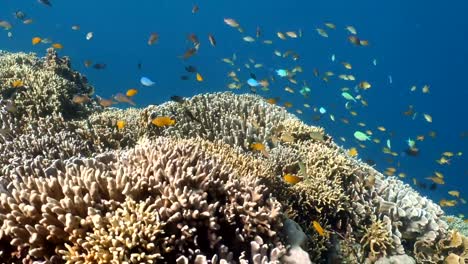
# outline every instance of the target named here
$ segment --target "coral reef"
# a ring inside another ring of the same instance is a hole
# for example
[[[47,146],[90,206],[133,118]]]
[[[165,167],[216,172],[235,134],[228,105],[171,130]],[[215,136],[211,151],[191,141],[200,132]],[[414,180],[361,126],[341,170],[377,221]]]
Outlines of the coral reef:
[[[92,96],[93,88],[87,84],[85,77],[70,68],[70,61],[49,50],[47,56],[41,59],[32,54],[0,52],[0,261],[10,263],[41,261],[48,263],[156,263],[327,263],[463,263],[468,256],[468,239],[461,233],[450,228],[440,207],[394,177],[386,177],[371,167],[349,156],[322,128],[306,125],[283,108],[268,103],[258,96],[227,93],[202,94],[180,101],[138,109],[103,108],[92,97],[88,102],[77,103],[72,100],[75,95]],[[155,126],[153,118],[167,116],[176,121],[171,126]],[[285,174],[296,178],[296,182],[284,181]],[[117,127],[117,121],[125,121],[125,127]],[[260,144],[261,150],[254,148],[252,144]]]

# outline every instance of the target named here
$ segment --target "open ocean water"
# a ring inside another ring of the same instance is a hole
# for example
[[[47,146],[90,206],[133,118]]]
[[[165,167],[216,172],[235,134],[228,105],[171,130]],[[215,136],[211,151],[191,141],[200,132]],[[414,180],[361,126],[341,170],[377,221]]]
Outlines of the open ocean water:
[[[106,98],[134,87],[139,93],[133,97],[138,107],[163,103],[173,95],[190,96],[201,93],[230,90],[237,93],[255,92],[266,98],[276,98],[279,105],[292,105],[287,109],[309,124],[323,126],[337,143],[348,149],[356,148],[359,159],[374,163],[378,170],[396,175],[425,195],[437,202],[442,202],[447,213],[468,217],[468,165],[466,157],[468,153],[468,77],[468,36],[467,1],[459,0],[445,2],[416,0],[410,1],[297,1],[188,1],[160,0],[122,1],[94,0],[68,1],[50,0],[51,6],[32,0],[0,0],[0,20],[11,22],[12,28],[6,30],[0,29],[0,49],[12,52],[35,52],[42,57],[53,42],[63,45],[58,54],[71,57],[74,68],[86,75],[96,89],[96,94]],[[180,57],[194,45],[187,37],[194,33],[198,38],[200,45],[195,55],[186,59]],[[269,81],[268,92],[260,87],[250,88],[246,80],[252,78]],[[357,45],[350,43],[349,36],[354,36],[347,26],[355,28],[359,39],[368,41],[368,45]],[[369,134],[371,139],[360,143],[353,135],[356,130]],[[418,156],[407,155],[408,139],[414,140]],[[203,81],[197,81],[195,74],[185,71],[186,66],[195,66]],[[139,81],[143,75],[156,83],[150,87],[144,87]],[[286,69],[290,74],[289,79],[279,77],[275,71],[279,69]],[[233,19],[241,25],[236,28],[225,24],[226,17]],[[151,33],[157,33],[159,39],[152,45],[147,45]],[[341,94],[348,92],[357,101],[347,101]],[[339,74],[355,76],[354,81],[340,79]],[[216,47],[212,46],[207,38],[210,33],[216,39]],[[232,90],[226,87],[233,82],[242,87]],[[228,75],[232,70],[240,81],[235,82]],[[97,63],[106,65],[105,69],[96,69],[91,66]],[[42,42],[32,46],[33,37],[40,37]],[[305,86],[311,89],[305,96],[300,92]],[[391,153],[384,153],[383,148],[387,146],[388,139]],[[320,35],[317,29],[325,31],[328,37]],[[85,35],[93,31],[93,37],[87,40]],[[234,65],[224,62],[223,58],[231,59]],[[278,32],[285,34],[285,40],[278,37]],[[372,86],[365,90],[364,81]],[[74,31],[71,26],[80,26]],[[84,66],[87,60],[91,67]],[[121,104],[116,107],[128,107]]]

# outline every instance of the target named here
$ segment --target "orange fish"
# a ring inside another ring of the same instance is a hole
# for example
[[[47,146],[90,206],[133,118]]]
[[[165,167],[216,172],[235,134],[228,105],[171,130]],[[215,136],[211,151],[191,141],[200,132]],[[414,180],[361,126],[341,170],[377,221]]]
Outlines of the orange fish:
[[[133,88],[128,90],[127,89],[126,96],[131,97],[137,94],[138,92],[138,90]]]
[[[249,146],[254,150],[259,151],[265,150],[265,146],[261,143],[257,142],[253,143]]]
[[[325,231],[322,227],[318,222],[314,220],[312,223],[314,228],[320,236],[323,236],[321,237],[325,236]]]
[[[357,149],[353,147],[354,148],[352,148],[348,150],[348,155],[352,157],[354,157],[358,155],[358,153]]]
[[[295,175],[293,175],[288,173],[283,176],[284,181],[290,184],[296,184],[302,180],[303,179]]]
[[[39,37],[33,37],[32,40],[32,45],[35,45],[40,43],[42,39]]]
[[[161,117],[157,117],[152,120],[152,124],[156,125],[157,127],[161,127],[170,126],[174,125],[176,122],[175,120],[170,118],[171,117],[163,116],[159,116]]]
[[[62,49],[63,47],[63,45],[59,43],[53,43],[52,46],[53,48],[58,49]]]

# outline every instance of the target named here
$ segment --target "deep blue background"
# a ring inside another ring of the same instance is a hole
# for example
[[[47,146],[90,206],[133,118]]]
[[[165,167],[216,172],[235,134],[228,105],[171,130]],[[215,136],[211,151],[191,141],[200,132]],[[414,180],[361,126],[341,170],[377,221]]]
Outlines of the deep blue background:
[[[371,129],[382,144],[367,143],[365,149],[358,148],[361,159],[375,159],[379,170],[400,165],[396,171],[407,173],[405,181],[410,183],[412,178],[428,183],[424,178],[438,171],[445,175],[446,184],[433,191],[417,189],[437,201],[443,198],[451,199],[447,191],[460,189],[462,197],[468,198],[468,171],[466,159],[467,140],[460,137],[460,133],[468,131],[467,112],[468,80],[468,20],[464,18],[468,9],[468,2],[461,0],[447,2],[414,0],[384,1],[297,1],[180,1],[170,0],[112,1],[106,0],[52,1],[53,7],[47,7],[34,0],[0,0],[0,20],[7,20],[14,24],[12,40],[7,37],[7,31],[0,31],[0,50],[34,52],[42,56],[49,44],[31,45],[31,38],[35,36],[51,38],[65,46],[59,53],[71,57],[75,68],[87,75],[99,95],[107,97],[132,87],[139,87],[139,94],[134,98],[139,106],[162,103],[175,94],[185,96],[211,91],[225,91],[230,81],[226,75],[232,68],[220,60],[224,57],[231,57],[234,52],[238,58],[235,69],[239,68],[238,76],[245,82],[250,73],[243,65],[251,58],[266,67],[253,71],[259,79],[268,78],[278,68],[291,68],[299,64],[305,71],[296,77],[300,85],[305,79],[313,90],[308,100],[299,95],[300,86],[294,86],[283,79],[271,84],[271,92],[261,94],[267,97],[281,96],[280,104],[289,101],[295,105],[290,110],[302,109],[304,113],[299,117],[310,124],[313,111],[301,106],[306,102],[315,107],[325,106],[328,112],[320,121],[314,123],[325,127],[338,143],[350,148],[358,145],[352,135],[355,130]],[[321,72],[332,71],[337,74],[346,72],[340,61],[349,61],[354,67],[350,72],[360,80],[368,80],[374,87],[361,93],[369,103],[369,107],[355,106],[358,116],[352,118],[345,109],[340,89],[345,86],[353,89],[356,83],[341,81],[334,78],[327,84],[313,77],[312,71],[316,66]],[[419,157],[399,156],[392,165],[386,161],[381,149],[387,138],[391,138],[393,150],[399,153],[406,148],[405,140],[421,134],[426,135],[426,141],[417,143],[422,152]],[[185,62],[179,58],[191,44],[186,38],[189,33],[197,34],[202,44],[199,53]],[[371,45],[367,47],[353,47],[346,39],[348,33],[343,29],[347,25],[355,25],[359,37],[370,40]],[[184,65],[195,65],[206,80],[198,84],[194,79],[183,81],[178,76],[185,74]],[[262,39],[272,39],[274,43],[268,46],[259,42],[249,43],[241,41],[244,34],[254,36],[257,25],[262,29]],[[450,165],[441,166],[435,162],[444,151],[463,152],[463,156],[453,158]],[[276,31],[303,30],[302,39],[279,40],[276,36]],[[275,48],[283,52],[290,49],[300,54],[300,60],[282,59],[273,55]],[[24,25],[11,14],[19,9],[35,20],[32,25]],[[228,17],[236,19],[246,31],[243,35],[224,24],[223,19]],[[107,68],[101,71],[84,67],[83,60],[107,63]],[[402,114],[411,103],[419,114],[415,121]],[[139,78],[144,75],[157,82],[154,87],[140,87]],[[468,214],[468,206],[459,203],[455,208],[447,208],[447,212]],[[160,41],[151,47],[146,44],[151,31],[160,34]],[[315,31],[316,27],[325,28],[331,37],[322,39]],[[219,44],[216,48],[209,46],[207,33],[212,33]],[[391,137],[375,128],[381,124],[395,135]],[[423,112],[431,114],[434,121],[430,125],[422,117]],[[338,26],[336,30],[326,29],[323,22],[332,22]],[[421,94],[421,87],[426,84],[430,85],[430,94]],[[283,91],[285,85],[293,87],[297,93],[290,94]],[[90,41],[85,40],[85,33],[94,31],[94,38]],[[193,15],[191,9],[196,2],[201,10]],[[338,120],[342,117],[350,118],[351,124],[347,125]],[[435,139],[428,137],[428,131],[438,132]],[[82,27],[78,32],[70,29],[75,23]],[[412,93],[408,90],[415,84],[419,91]],[[330,121],[329,112],[336,116],[337,122]],[[358,122],[367,123],[366,128],[357,127]],[[331,62],[330,55],[336,53],[336,62]],[[372,66],[372,58],[377,58],[378,66]],[[393,83],[389,84],[387,75],[393,76]],[[142,62],[142,70],[137,69],[137,62]],[[343,143],[339,140],[341,136],[348,140]],[[241,92],[249,92],[245,85]]]

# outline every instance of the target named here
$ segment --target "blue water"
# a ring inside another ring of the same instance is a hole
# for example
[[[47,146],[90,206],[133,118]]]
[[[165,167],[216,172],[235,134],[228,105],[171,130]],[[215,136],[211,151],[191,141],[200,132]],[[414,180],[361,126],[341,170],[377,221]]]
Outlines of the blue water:
[[[271,84],[269,92],[258,92],[264,97],[281,96],[279,103],[292,102],[291,112],[301,109],[304,113],[299,117],[307,123],[324,126],[337,142],[347,148],[357,147],[360,159],[373,159],[381,171],[388,167],[397,167],[397,173],[404,172],[407,176],[402,180],[412,184],[412,177],[431,185],[425,178],[437,171],[444,174],[446,183],[435,190],[416,188],[437,202],[441,199],[456,199],[446,194],[450,190],[459,190],[463,198],[468,199],[467,139],[459,135],[468,131],[467,114],[468,81],[466,77],[468,56],[468,20],[464,18],[468,9],[468,1],[457,0],[444,4],[438,1],[373,1],[369,0],[353,1],[199,1],[200,12],[192,14],[193,1],[155,0],[127,1],[52,1],[52,7],[47,7],[35,1],[1,0],[0,5],[0,19],[13,23],[12,38],[7,38],[7,31],[0,31],[0,50],[34,52],[42,56],[49,44],[31,45],[31,38],[37,36],[51,39],[64,45],[59,54],[72,57],[73,67],[86,75],[100,96],[107,97],[133,87],[139,89],[139,94],[134,98],[140,107],[167,101],[171,95],[190,96],[200,93],[227,90],[228,71],[240,69],[238,76],[245,83],[252,72],[260,79],[274,75],[274,70],[281,68],[291,69],[299,64],[305,72],[297,75],[297,87],[283,79]],[[368,80],[373,87],[361,93],[369,104],[368,108],[358,104],[353,109],[359,114],[353,118],[345,108],[340,89],[346,86],[353,90],[357,82],[346,82],[333,77],[327,84],[312,75],[315,67],[322,74],[328,70],[338,74],[348,72],[359,80]],[[417,135],[425,135],[425,140],[417,143],[420,153],[419,157],[397,156],[391,164],[385,159],[391,156],[381,152],[387,138],[391,139],[393,150],[400,153],[406,148],[406,138],[415,139]],[[375,134],[371,137],[382,139],[382,144],[366,143],[366,149],[359,148],[352,134],[357,130],[370,130]],[[355,47],[347,41],[346,25],[355,25],[359,37],[370,41],[369,47]],[[199,37],[201,44],[199,53],[185,61],[179,58],[192,45],[186,38],[192,32]],[[183,68],[193,64],[204,78],[204,82],[196,82],[193,74],[188,81],[181,80],[179,75],[188,75]],[[261,40],[272,39],[273,45],[266,45],[258,41],[249,44],[241,39],[246,35],[254,36],[257,25],[262,29]],[[463,152],[462,156],[452,157],[450,165],[440,165],[435,162],[444,151]],[[320,121],[312,121],[313,110],[304,108],[303,102],[315,107],[324,106],[328,111]],[[300,55],[300,60],[282,59],[272,54],[275,49],[282,51],[293,50]],[[303,30],[303,38],[283,40],[276,37],[276,32],[294,31]],[[32,25],[24,25],[11,14],[19,9],[35,21]],[[444,209],[450,213],[468,215],[468,206],[458,201],[457,206]],[[243,34],[223,23],[223,18],[235,18],[244,30]],[[103,71],[84,67],[84,60],[108,64]],[[250,71],[243,66],[251,58],[266,67]],[[304,98],[299,92],[304,80],[313,89],[308,99]],[[156,84],[151,87],[143,87],[138,83],[141,76],[150,77]],[[147,42],[150,32],[157,32],[160,38],[157,44],[148,47]],[[409,106],[413,104],[418,115],[415,120],[403,115]],[[224,63],[221,58],[232,57],[233,53],[237,55],[236,68]],[[329,32],[329,38],[320,37],[315,30],[317,26]],[[211,47],[207,39],[209,32],[217,39],[217,47]],[[341,66],[342,61],[350,62],[354,69],[347,71]],[[423,112],[433,116],[433,123],[427,123],[422,117]],[[327,29],[323,22],[331,22],[338,26],[336,30]],[[394,136],[376,130],[379,125],[385,126]],[[430,94],[422,94],[421,87],[426,84],[430,86]],[[94,32],[94,38],[88,42],[84,36],[90,31]],[[293,94],[283,91],[286,85],[297,91]],[[350,120],[349,126],[339,121],[342,116]],[[82,28],[78,31],[72,31],[71,26],[77,24]],[[428,136],[430,130],[438,134],[434,139]],[[419,88],[415,93],[409,91],[414,84]],[[336,117],[335,123],[329,119],[329,112]],[[357,122],[364,122],[367,126],[361,129]],[[249,92],[245,84],[239,92]],[[332,53],[337,57],[335,63],[330,60]],[[388,75],[392,75],[393,83],[389,84]],[[344,137],[347,142],[342,142],[338,137]],[[375,57],[377,66],[371,63]]]

